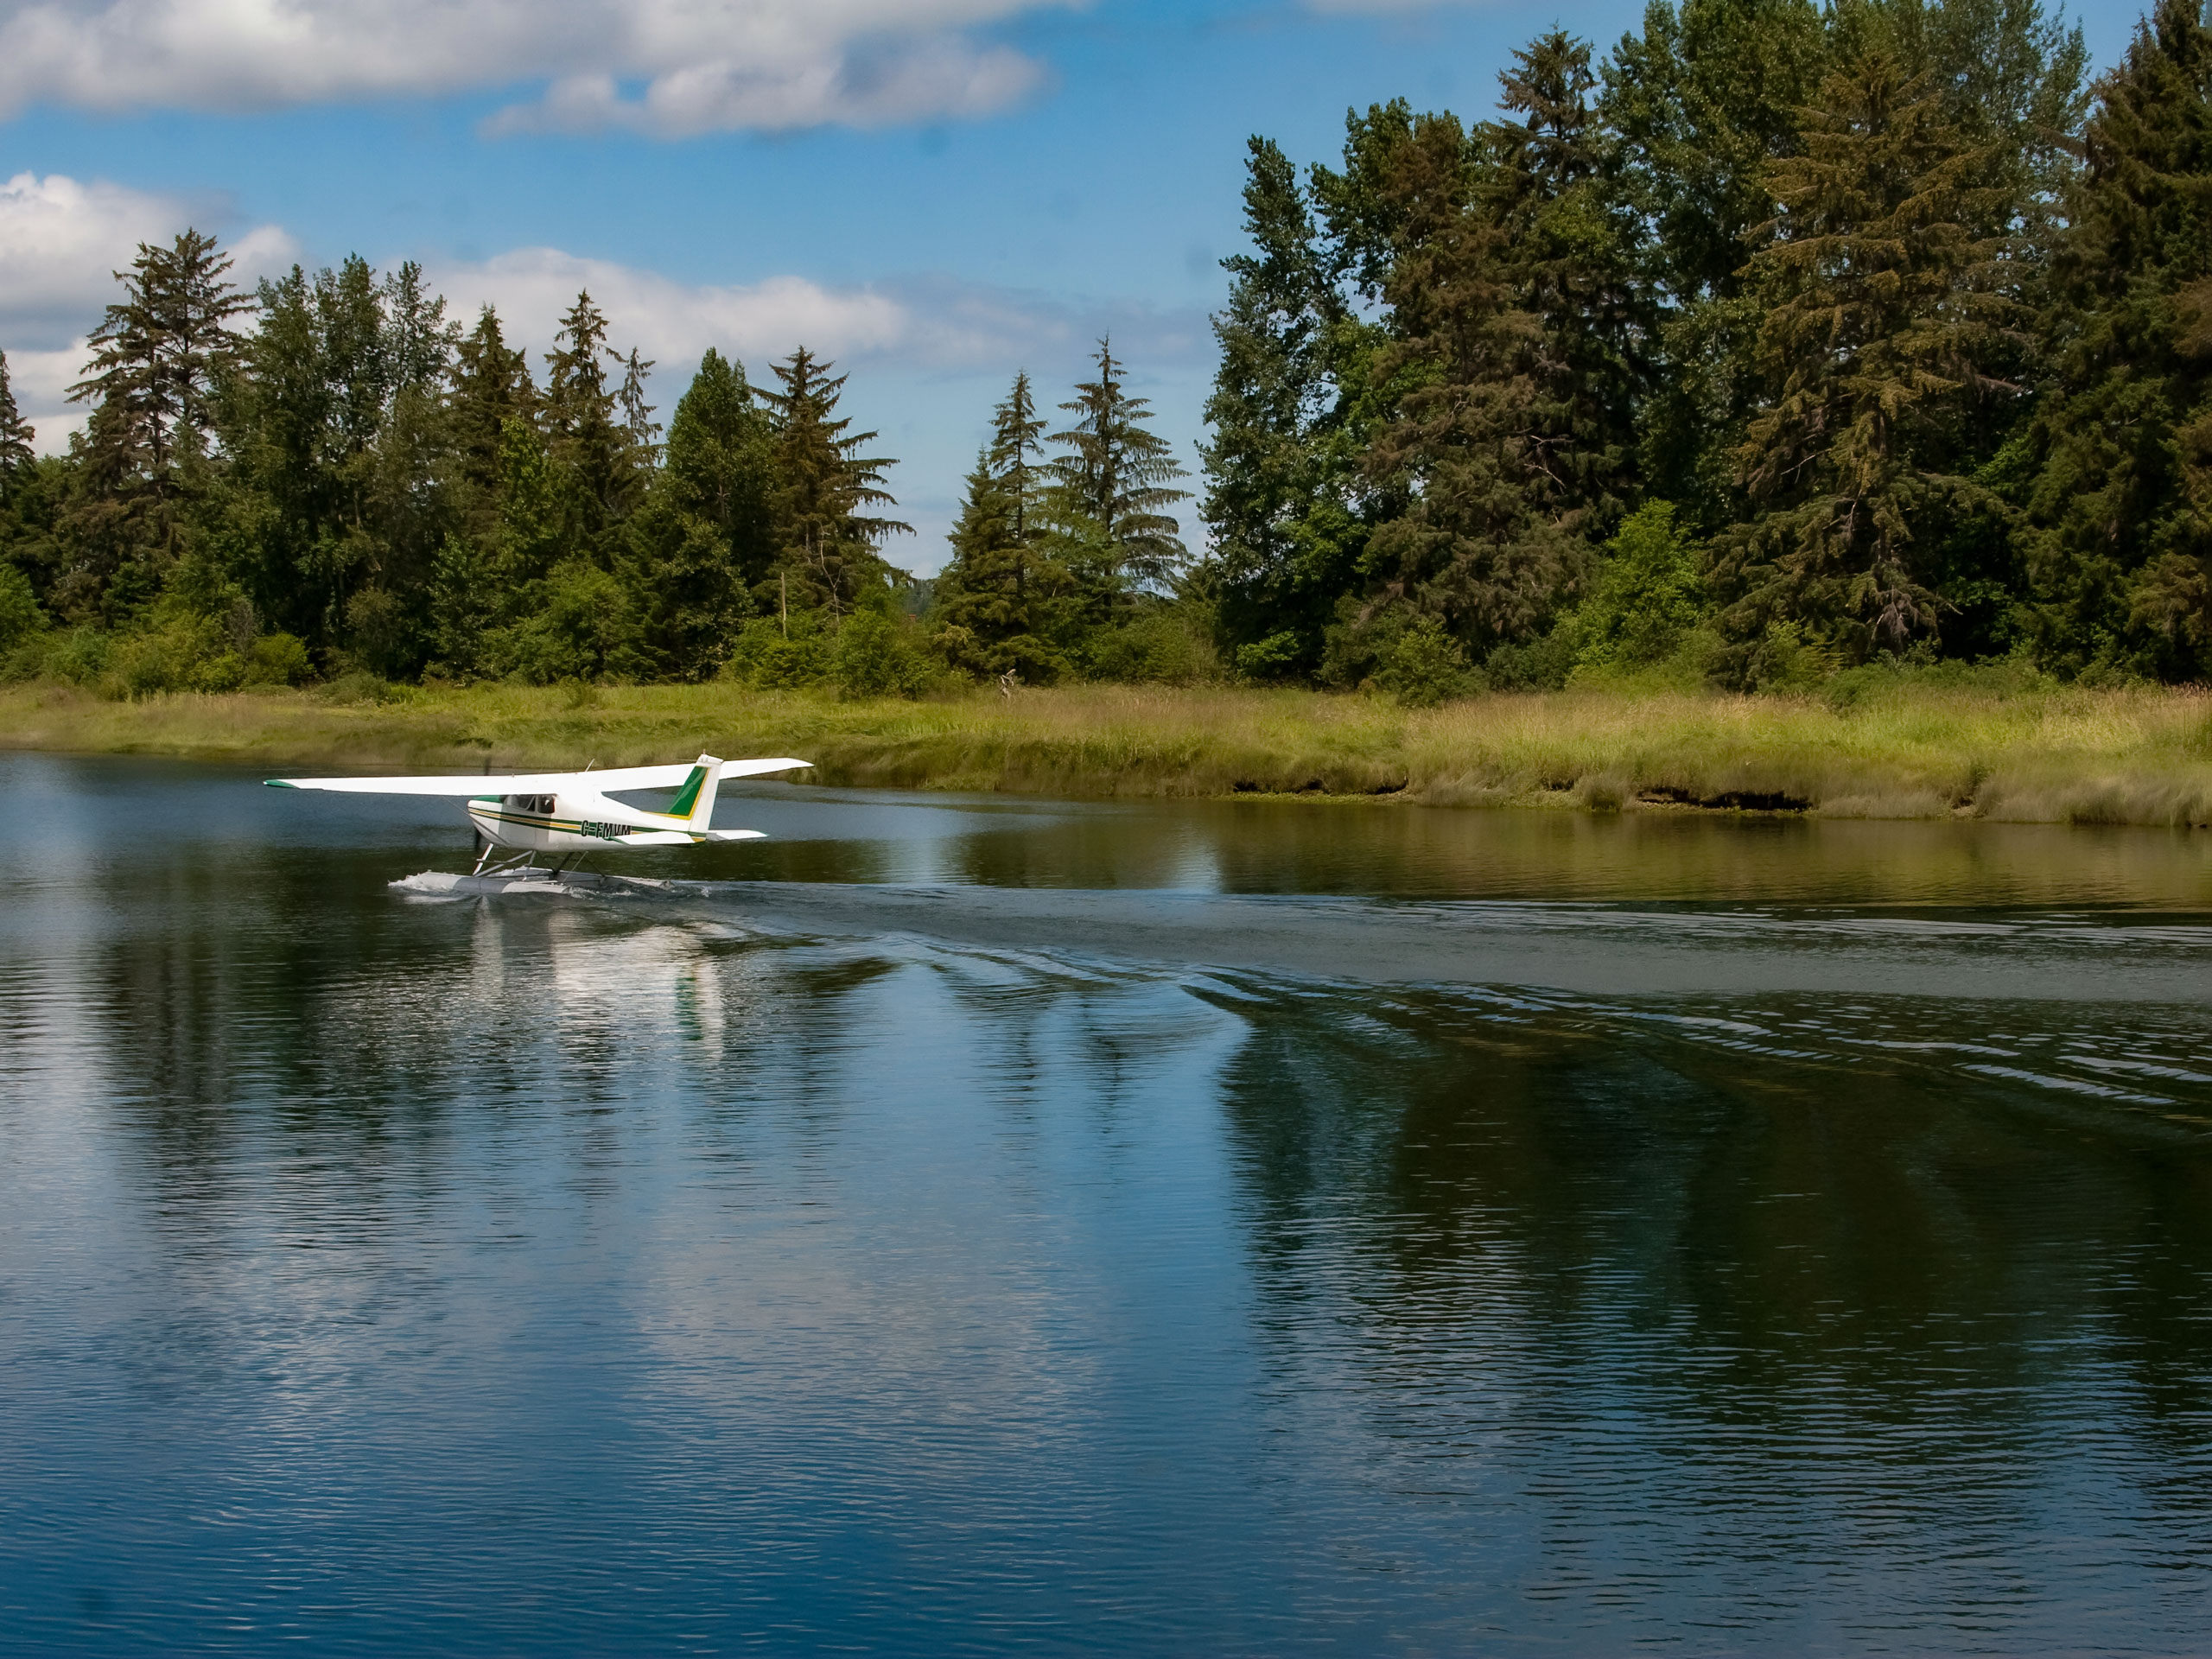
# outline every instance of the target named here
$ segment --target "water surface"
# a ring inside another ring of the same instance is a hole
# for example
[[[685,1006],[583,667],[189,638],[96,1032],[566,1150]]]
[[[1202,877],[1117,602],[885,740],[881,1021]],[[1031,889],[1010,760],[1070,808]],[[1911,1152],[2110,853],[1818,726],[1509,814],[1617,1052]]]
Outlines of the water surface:
[[[2046,827],[1581,817],[1274,802],[1078,805],[733,786],[717,817],[777,839],[620,867],[679,879],[671,889],[583,900],[411,901],[389,883],[468,856],[453,804],[300,797],[226,769],[0,755],[12,843],[0,896],[0,1624],[11,1651],[1002,1652],[2202,1651],[2212,1606],[2212,865],[2204,836]]]

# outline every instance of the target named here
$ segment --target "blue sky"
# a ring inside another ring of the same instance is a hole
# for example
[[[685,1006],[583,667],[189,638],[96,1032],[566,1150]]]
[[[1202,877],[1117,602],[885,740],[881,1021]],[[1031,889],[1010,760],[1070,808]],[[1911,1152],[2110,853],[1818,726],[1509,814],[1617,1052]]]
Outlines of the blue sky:
[[[616,340],[659,360],[653,389],[665,416],[705,346],[739,352],[753,377],[801,340],[851,372],[846,405],[899,461],[892,485],[920,534],[891,549],[896,561],[931,570],[991,404],[1022,365],[1057,397],[1107,328],[1192,471],[1212,353],[1205,318],[1224,293],[1218,258],[1236,249],[1245,136],[1267,132],[1301,162],[1333,155],[1346,108],[1391,97],[1482,113],[1511,48],[1556,21],[1605,48],[1641,17],[1642,0],[1581,0],[1555,6],[1281,0],[1165,4],[1154,0],[0,0],[0,340],[46,445],[67,435],[60,391],[132,245],[193,223],[223,235],[249,274],[360,252],[381,266],[418,258],[466,317],[490,299],[514,334],[543,349],[561,302],[587,282],[609,314]],[[2083,18],[2099,64],[2118,57],[2135,12],[2101,8]]]

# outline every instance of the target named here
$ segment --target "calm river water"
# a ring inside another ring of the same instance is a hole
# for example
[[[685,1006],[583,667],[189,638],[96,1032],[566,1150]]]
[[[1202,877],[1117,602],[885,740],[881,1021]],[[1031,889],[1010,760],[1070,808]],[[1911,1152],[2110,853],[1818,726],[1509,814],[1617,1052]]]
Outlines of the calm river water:
[[[0,1647],[12,1653],[1409,1652],[2201,1652],[2212,1649],[2212,836],[2032,827],[1589,817],[1313,804],[1065,804],[732,785],[718,817],[778,838],[620,868],[702,878],[650,896],[429,902],[387,884],[469,856],[456,805],[267,791],[254,772],[143,762],[0,755]]]

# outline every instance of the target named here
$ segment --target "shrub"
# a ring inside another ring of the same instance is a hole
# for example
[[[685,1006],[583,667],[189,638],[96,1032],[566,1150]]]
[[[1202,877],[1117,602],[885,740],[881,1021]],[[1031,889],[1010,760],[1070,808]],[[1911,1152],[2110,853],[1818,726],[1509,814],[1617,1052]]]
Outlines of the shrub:
[[[1971,663],[1935,659],[1923,645],[1902,657],[1886,653],[1872,662],[1836,672],[1821,688],[1822,699],[1839,712],[1912,690],[1960,690],[2001,697],[2043,694],[2056,689],[2057,680],[2038,670],[2024,653]]]
[[[188,671],[184,683],[187,689],[205,693],[222,693],[237,690],[245,681],[249,670],[248,659],[234,650],[222,650],[197,659]]]
[[[162,623],[141,632],[124,635],[117,640],[110,658],[109,669],[99,687],[105,695],[118,698],[133,698],[177,690],[203,689],[197,680],[200,671],[225,652],[219,629],[200,619],[174,614]]]
[[[1218,659],[1211,645],[1179,607],[1160,603],[1141,610],[1126,622],[1102,630],[1088,645],[1090,677],[1107,681],[1185,685],[1217,680],[1221,673]]]
[[[641,630],[629,590],[614,575],[581,558],[563,561],[539,587],[534,606],[524,620],[486,635],[486,657],[499,669],[536,684],[550,684],[571,679],[634,678],[645,665],[639,647]]]
[[[913,696],[925,688],[930,677],[928,668],[909,636],[909,626],[883,610],[867,608],[849,616],[837,632],[830,659],[830,672],[842,693],[851,696]]]
[[[92,626],[81,626],[48,637],[37,671],[67,683],[87,688],[99,684],[106,676],[112,651],[111,637]]]
[[[1821,683],[1837,666],[1832,652],[1803,639],[1797,623],[1777,620],[1769,625],[1744,662],[1744,688],[1753,691],[1785,692],[1808,690]]]
[[[330,702],[344,704],[379,704],[404,700],[406,695],[404,690],[365,669],[355,668],[342,673],[322,687],[321,695]]]
[[[1529,643],[1497,646],[1484,659],[1482,675],[1491,689],[1503,691],[1554,690],[1565,686],[1575,664],[1576,644],[1572,635],[1556,627],[1550,633]]]
[[[1305,652],[1301,637],[1291,631],[1280,631],[1258,640],[1238,646],[1234,660],[1237,673],[1246,679],[1264,682],[1281,680],[1296,674]]]
[[[22,571],[13,564],[0,563],[0,653],[10,652],[30,639],[47,631],[47,620],[37,601],[30,582]]]
[[[302,641],[289,632],[279,632],[263,635],[252,640],[244,679],[247,684],[296,686],[310,676],[311,665],[307,648]]]
[[[1378,654],[1373,682],[1408,707],[1431,707],[1475,689],[1476,682],[1463,649],[1435,615],[1424,614],[1402,628]]]
[[[1655,500],[1629,518],[1611,540],[1587,598],[1561,621],[1557,631],[1575,652],[1572,674],[1586,677],[1651,667],[1675,657],[1700,621],[1703,596],[1695,546],[1676,524],[1673,504]]]
[[[790,612],[787,620],[771,616],[748,619],[741,627],[720,677],[760,690],[790,690],[818,683],[830,674],[830,652],[817,613],[806,610]]]

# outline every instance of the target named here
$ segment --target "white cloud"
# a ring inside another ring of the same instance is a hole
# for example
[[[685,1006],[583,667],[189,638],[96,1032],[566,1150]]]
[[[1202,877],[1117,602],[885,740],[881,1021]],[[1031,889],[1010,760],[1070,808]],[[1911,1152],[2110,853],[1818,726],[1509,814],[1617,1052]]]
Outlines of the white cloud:
[[[205,229],[227,217],[219,210],[196,215],[182,201],[99,181],[86,184],[64,175],[24,172],[0,183],[0,326],[13,339],[68,332],[105,304],[114,290],[112,272],[130,264],[140,241],[166,241],[197,219]],[[263,226],[226,241],[241,272],[258,274],[290,256],[291,240],[273,226]]]
[[[639,268],[539,248],[515,251],[483,263],[430,268],[429,279],[449,301],[449,313],[468,327],[480,304],[495,306],[508,337],[543,349],[550,345],[553,330],[580,290],[588,290],[608,319],[614,338],[671,370],[695,362],[709,346],[740,355],[757,373],[765,374],[766,360],[804,342],[827,358],[880,353],[894,348],[910,334],[911,321],[899,302],[867,289],[833,290],[797,276],[775,276],[751,285],[687,285]]]
[[[942,278],[909,278],[860,288],[831,288],[791,275],[743,285],[685,284],[641,269],[542,248],[516,251],[479,264],[430,267],[429,276],[465,327],[485,302],[495,306],[508,337],[543,350],[580,289],[590,291],[620,347],[633,343],[667,375],[683,378],[709,346],[741,357],[755,379],[766,378],[768,362],[802,344],[844,365],[861,363],[944,373],[1073,367],[1101,334],[1109,332],[1135,359],[1185,364],[1211,350],[1203,314],[1165,313],[1130,305],[1071,306],[1027,295]]]
[[[40,454],[55,454],[66,452],[71,435],[83,427],[86,411],[67,402],[67,389],[81,378],[87,352],[82,339],[54,351],[9,350],[6,354],[11,393],[23,418],[31,423],[35,431],[34,448]]]
[[[1307,10],[1324,15],[1371,15],[1442,10],[1448,8],[1502,10],[1501,0],[1305,0]]]
[[[623,126],[668,137],[729,129],[788,130],[831,123],[864,126],[985,114],[1008,106],[1041,84],[1041,67],[1009,48],[979,47],[963,32],[1061,0],[0,0],[0,118],[44,100],[101,110],[168,107],[230,111],[550,83],[543,95],[495,117],[494,130]]]
[[[6,349],[13,394],[45,451],[59,451],[81,421],[81,411],[66,403],[66,388],[80,378],[86,355],[82,337],[118,291],[112,273],[130,264],[140,242],[165,242],[189,226],[219,231],[227,213],[99,181],[82,182],[64,175],[23,173],[0,183],[0,348]],[[292,240],[276,226],[264,226],[224,240],[235,262],[233,278],[245,282],[279,267],[293,255]]]
[[[821,49],[781,63],[712,61],[675,70],[652,80],[639,98],[626,98],[613,75],[588,74],[560,79],[534,104],[509,106],[486,124],[491,134],[539,130],[588,131],[616,127],[670,138],[733,129],[781,130],[830,123],[866,128],[935,118],[981,117],[1010,106],[1041,84],[1044,73],[1038,64],[1007,48],[980,50],[957,36],[909,43],[895,53],[867,54]]]

